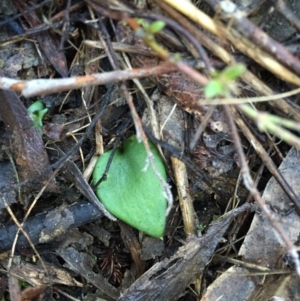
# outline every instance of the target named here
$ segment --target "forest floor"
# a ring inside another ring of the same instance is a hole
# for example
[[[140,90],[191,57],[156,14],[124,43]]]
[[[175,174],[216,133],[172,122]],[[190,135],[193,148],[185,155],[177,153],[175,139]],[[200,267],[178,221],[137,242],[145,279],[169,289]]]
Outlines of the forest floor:
[[[237,0],[233,2],[217,0],[188,1],[162,0],[138,0],[34,1],[2,0],[0,4],[0,94],[1,98],[0,129],[0,300],[206,300],[300,300],[300,265],[298,254],[300,219],[299,182],[300,74],[299,43],[300,23],[300,2],[292,0]]]

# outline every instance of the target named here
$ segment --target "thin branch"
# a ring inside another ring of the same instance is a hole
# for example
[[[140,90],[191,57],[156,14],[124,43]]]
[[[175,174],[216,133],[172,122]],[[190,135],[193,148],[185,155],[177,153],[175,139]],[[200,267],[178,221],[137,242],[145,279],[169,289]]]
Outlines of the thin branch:
[[[103,85],[128,80],[135,78],[139,78],[155,76],[175,71],[177,69],[168,63],[163,63],[157,66],[141,68],[140,69],[124,70],[120,70],[84,76],[59,79],[38,79],[26,81],[7,78],[8,77],[0,77],[0,89],[17,91],[22,93],[26,97],[31,97],[41,95],[45,95],[75,89],[96,85]]]

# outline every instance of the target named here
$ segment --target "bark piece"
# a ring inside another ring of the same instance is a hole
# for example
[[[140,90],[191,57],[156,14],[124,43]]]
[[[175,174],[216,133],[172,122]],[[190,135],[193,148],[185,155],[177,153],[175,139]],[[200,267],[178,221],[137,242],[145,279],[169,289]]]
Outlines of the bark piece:
[[[46,152],[42,138],[38,130],[35,126],[25,107],[15,92],[11,91],[6,91],[0,90],[1,105],[0,118],[4,123],[7,131],[10,137],[10,147],[17,166],[18,174],[20,181],[24,181],[42,174],[44,170],[50,166],[48,156]],[[28,184],[25,189],[32,190],[38,188],[35,186],[31,188]],[[55,190],[53,182],[49,187],[49,190]],[[42,178],[50,177],[49,173]],[[4,76],[3,75],[0,71],[0,76]]]

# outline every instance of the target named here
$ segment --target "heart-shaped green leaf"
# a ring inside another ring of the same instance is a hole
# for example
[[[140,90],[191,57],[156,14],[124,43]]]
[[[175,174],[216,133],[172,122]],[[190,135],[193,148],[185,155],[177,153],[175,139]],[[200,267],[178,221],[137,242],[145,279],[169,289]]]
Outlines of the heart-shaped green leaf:
[[[96,194],[109,212],[133,227],[151,236],[158,237],[162,237],[165,228],[166,220],[166,210],[167,204],[166,199],[163,195],[163,187],[157,176],[154,172],[151,164],[147,164],[147,155],[143,143],[138,142],[136,136],[132,136],[123,142],[121,147],[117,149],[113,158],[106,180],[101,182],[96,189]],[[101,156],[97,162],[93,174],[93,181],[95,185],[102,176],[105,170],[111,151],[108,151]],[[166,172],[163,163],[155,146],[149,142],[150,147],[154,158],[155,165],[162,178],[166,180]]]

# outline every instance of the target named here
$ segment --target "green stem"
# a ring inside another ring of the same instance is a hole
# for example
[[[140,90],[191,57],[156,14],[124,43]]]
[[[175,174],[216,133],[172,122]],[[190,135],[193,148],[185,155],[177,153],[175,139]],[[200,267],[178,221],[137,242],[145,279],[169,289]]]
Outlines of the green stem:
[[[239,107],[246,115],[252,119],[257,122],[258,128],[262,131],[267,131],[273,134],[282,140],[294,146],[300,150],[300,141],[299,137],[298,137],[287,130],[276,124],[277,123],[291,126],[288,120],[266,113],[259,112],[254,109],[248,105],[239,105]],[[295,129],[295,124],[298,123],[293,122],[294,124],[292,128]]]

